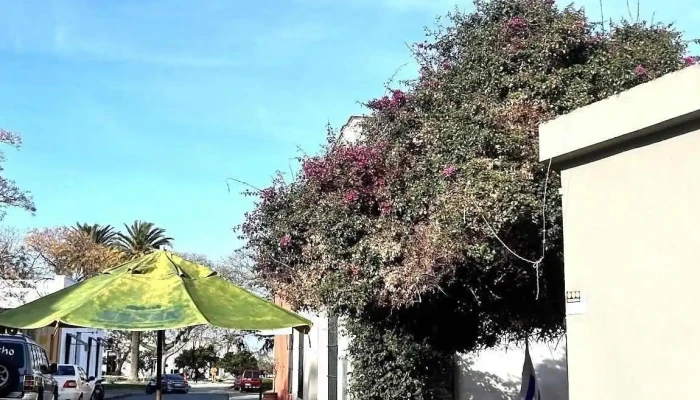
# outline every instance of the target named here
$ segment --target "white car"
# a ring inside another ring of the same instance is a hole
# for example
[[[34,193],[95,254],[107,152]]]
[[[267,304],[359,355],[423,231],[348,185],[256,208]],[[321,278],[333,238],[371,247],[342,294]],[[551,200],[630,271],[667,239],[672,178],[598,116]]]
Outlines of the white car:
[[[70,364],[58,364],[56,372],[53,375],[58,384],[58,400],[92,400],[95,379],[92,377],[88,377],[84,369],[78,365]]]

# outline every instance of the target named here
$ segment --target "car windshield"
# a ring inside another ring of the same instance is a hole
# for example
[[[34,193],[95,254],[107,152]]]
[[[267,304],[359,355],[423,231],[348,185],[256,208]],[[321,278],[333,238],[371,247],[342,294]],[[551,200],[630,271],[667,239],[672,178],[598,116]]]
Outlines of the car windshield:
[[[165,377],[166,379],[174,381],[183,381],[184,379],[182,376],[174,374],[166,374]]]
[[[24,348],[22,343],[14,342],[0,342],[0,360],[11,363],[18,368],[24,368]]]
[[[60,365],[57,367],[57,371],[52,375],[59,376],[75,376],[76,372],[74,366],[70,365]]]
[[[247,379],[259,379],[261,374],[260,373],[259,371],[245,371],[244,374],[244,378]]]

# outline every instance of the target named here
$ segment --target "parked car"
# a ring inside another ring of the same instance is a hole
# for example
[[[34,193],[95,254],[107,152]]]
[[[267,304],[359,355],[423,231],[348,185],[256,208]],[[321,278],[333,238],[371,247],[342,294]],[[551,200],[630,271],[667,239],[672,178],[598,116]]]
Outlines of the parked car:
[[[164,374],[162,377],[162,389],[163,393],[174,393],[172,392],[188,393],[190,388],[184,377],[178,374]],[[146,394],[153,394],[156,390],[156,379],[154,376],[148,383],[146,387]]]
[[[57,383],[51,373],[55,372],[56,364],[50,365],[45,350],[29,337],[22,334],[0,334],[0,399],[25,400],[58,400],[58,390]]]
[[[84,369],[80,366],[72,364],[58,364],[56,370],[53,375],[58,384],[58,400],[100,400],[103,396],[103,389],[100,381],[95,379],[93,376],[88,377]]]
[[[258,370],[245,370],[240,376],[234,384],[234,390],[239,390],[243,392],[254,391],[260,391],[262,387],[262,371]]]

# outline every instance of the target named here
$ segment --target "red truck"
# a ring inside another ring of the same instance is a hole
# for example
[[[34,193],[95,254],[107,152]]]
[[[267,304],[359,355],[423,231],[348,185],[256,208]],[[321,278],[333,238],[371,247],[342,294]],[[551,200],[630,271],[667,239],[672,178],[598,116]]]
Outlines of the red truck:
[[[240,376],[234,385],[234,390],[239,390],[243,392],[254,391],[260,391],[262,387],[262,371],[258,370],[245,370]]]

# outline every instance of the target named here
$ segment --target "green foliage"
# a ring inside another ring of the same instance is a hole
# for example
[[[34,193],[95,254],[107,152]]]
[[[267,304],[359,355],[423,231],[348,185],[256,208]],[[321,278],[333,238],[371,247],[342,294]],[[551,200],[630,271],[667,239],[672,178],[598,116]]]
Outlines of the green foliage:
[[[133,256],[139,256],[149,252],[155,249],[159,249],[167,246],[171,246],[173,239],[167,236],[165,230],[155,226],[152,222],[136,221],[130,226],[125,224],[126,234],[119,232],[117,235],[117,243],[121,249]]]
[[[520,340],[534,333],[547,336],[561,332],[564,315],[562,221],[558,175],[538,160],[538,125],[551,119],[693,63],[681,34],[669,25],[621,22],[604,28],[588,20],[582,10],[571,7],[559,9],[552,0],[477,0],[474,13],[453,13],[413,49],[421,68],[419,78],[405,83],[408,90],[396,90],[366,104],[373,112],[363,123],[363,138],[348,144],[330,130],[328,144],[318,156],[302,158],[302,170],[292,183],[278,177],[270,188],[249,194],[261,197],[241,228],[257,270],[272,289],[297,308],[323,309],[347,315],[353,340],[350,351],[354,366],[354,396],[364,399],[439,398],[440,384],[429,377],[430,366],[442,366],[452,353],[491,346],[503,340]],[[518,254],[537,263],[539,268],[514,256],[497,240],[496,235]]]
[[[245,348],[236,352],[227,352],[221,359],[220,364],[226,371],[236,375],[240,374],[243,370],[250,369],[258,369],[258,361],[254,354]]]
[[[262,390],[265,391],[272,390],[273,388],[274,382],[272,378],[264,378],[262,381]]]
[[[183,350],[175,360],[175,366],[178,368],[189,369],[197,372],[218,362],[219,360],[213,345],[206,346],[190,349]]]
[[[118,234],[111,225],[107,225],[103,226],[98,224],[94,224],[90,225],[86,223],[81,223],[77,222],[74,228],[77,231],[82,232],[88,235],[94,243],[106,246],[111,246],[115,244]]]

